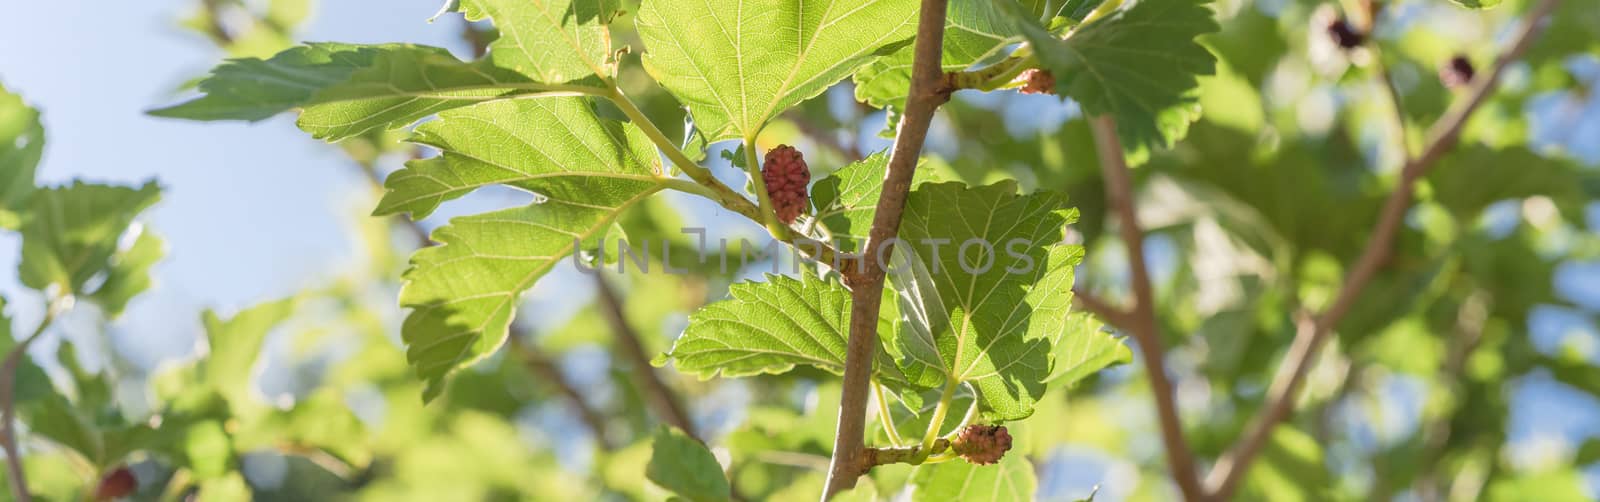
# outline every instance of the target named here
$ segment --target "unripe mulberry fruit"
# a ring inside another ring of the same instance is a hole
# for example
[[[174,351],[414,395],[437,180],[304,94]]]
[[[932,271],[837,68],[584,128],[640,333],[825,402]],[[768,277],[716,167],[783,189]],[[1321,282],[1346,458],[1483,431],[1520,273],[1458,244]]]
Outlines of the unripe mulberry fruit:
[[[1475,68],[1469,59],[1462,55],[1455,55],[1439,70],[1439,78],[1446,88],[1454,88],[1467,85],[1472,81],[1475,75]]]
[[[1340,47],[1346,49],[1353,49],[1361,45],[1365,42],[1365,35],[1352,27],[1346,19],[1342,17],[1338,17],[1331,21],[1326,27],[1326,31],[1331,39]]]
[[[980,465],[997,463],[1012,446],[1012,438],[1004,426],[974,424],[964,427],[951,442],[951,447],[957,454],[970,463]]]
[[[762,169],[762,175],[766,190],[780,221],[785,224],[791,224],[809,206],[807,187],[810,180],[809,170],[801,152],[788,145],[780,145],[766,153]]]
[[[100,481],[95,493],[95,501],[108,501],[131,495],[137,488],[137,480],[127,467],[120,467],[105,475]]]
[[[1023,72],[1017,79],[1023,82],[1020,92],[1024,94],[1053,94],[1055,86],[1055,80],[1052,73],[1046,70],[1038,69],[1030,69]]]

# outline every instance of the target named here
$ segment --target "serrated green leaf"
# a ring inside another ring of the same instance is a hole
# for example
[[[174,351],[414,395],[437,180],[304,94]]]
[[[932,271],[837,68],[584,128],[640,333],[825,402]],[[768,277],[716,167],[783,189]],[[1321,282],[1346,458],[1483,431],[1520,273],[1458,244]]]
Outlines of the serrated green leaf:
[[[297,108],[302,110],[297,125],[317,138],[335,142],[375,130],[399,128],[444,110],[495,100],[540,93],[571,94],[572,87],[534,82],[515,72],[493,66],[488,61],[462,62],[442,48],[404,44],[362,45],[318,43],[288,49],[266,60],[248,58],[232,60],[216,68],[198,87],[204,95],[184,103],[151,111],[151,115],[198,120],[260,120]]]
[[[504,184],[548,196],[570,197],[571,201],[582,201],[585,190],[594,189],[596,180],[614,180],[618,185],[635,189],[658,184],[659,163],[654,145],[634,126],[596,116],[593,104],[584,98],[566,98],[496,102],[440,114],[439,120],[419,126],[411,142],[440,149],[441,156],[411,162],[385,180],[386,193],[374,213],[378,216],[409,212],[415,220],[428,216],[444,201],[453,200],[485,185]]]
[[[875,56],[896,50],[914,34],[917,5],[914,0],[827,0],[820,2],[796,2],[789,0],[718,0],[702,2],[670,2],[662,0],[645,0],[635,23],[647,49],[643,57],[644,66],[652,76],[688,107],[698,129],[710,142],[754,137],[771,118],[839,82]]]
[[[1031,463],[1023,455],[1011,454],[1003,457],[997,464],[980,466],[961,461],[952,461],[920,466],[915,473],[912,483],[913,489],[911,497],[912,502],[959,500],[969,502],[1025,502],[1033,500],[1037,485],[1037,480]]]
[[[783,374],[798,365],[807,365],[837,374],[843,373],[850,314],[850,292],[835,280],[815,278],[813,274],[804,274],[801,279],[769,274],[764,282],[734,284],[730,289],[730,298],[704,307],[690,316],[689,325],[675,343],[669,355],[678,370],[705,378],[717,376],[736,377],[764,374]],[[880,351],[875,370],[875,379],[897,389],[906,388],[905,379],[885,352]]]
[[[443,150],[439,157],[415,162],[393,176],[379,214],[408,211],[415,215],[429,214],[439,203],[488,183],[502,183],[538,194],[538,201],[525,206],[458,218],[433,233],[433,240],[441,244],[418,251],[413,257],[400,294],[401,305],[414,309],[403,324],[403,338],[408,346],[408,358],[418,375],[429,383],[425,398],[437,396],[445,375],[496,350],[505,339],[518,297],[565,257],[596,242],[624,210],[660,189],[658,158],[647,138],[633,126],[596,117],[592,104],[581,98],[495,102],[448,112],[419,129],[417,141]],[[555,117],[557,122],[536,121],[528,117]]]
[[[146,227],[141,227],[132,245],[126,249],[120,250],[111,258],[104,282],[93,293],[90,298],[100,306],[108,316],[119,316],[131,299],[151,286],[150,268],[165,255],[165,242]]]
[[[1062,337],[1056,342],[1053,369],[1046,382],[1052,385],[1065,385],[1070,387],[1080,380],[1104,368],[1132,362],[1132,351],[1122,340],[1105,331],[1103,324],[1088,313],[1078,312],[1068,315]]]
[[[912,381],[936,380],[970,384],[977,390],[983,416],[990,421],[1021,419],[1031,414],[1033,404],[1046,391],[1044,382],[1053,372],[1054,346],[1069,329],[1065,323],[1076,265],[1082,261],[1083,247],[1061,244],[1066,225],[1076,220],[1077,211],[1066,207],[1064,197],[1046,191],[1021,197],[1014,182],[969,188],[959,183],[924,184],[909,196],[899,238],[907,243],[896,250],[889,275],[901,297],[902,330],[890,338],[905,356],[904,371]]]
[[[497,66],[515,71],[541,83],[597,86],[603,85],[600,77],[609,78],[615,74],[615,62],[611,58],[611,43],[608,25],[620,8],[620,0],[462,0],[459,7],[468,20],[492,19],[501,36],[489,45],[489,58]]]
[[[119,239],[139,213],[159,200],[160,188],[152,181],[138,188],[93,184],[75,181],[68,186],[47,188],[36,191],[31,197],[28,217],[21,227],[23,239],[20,275],[23,283],[29,287],[41,290],[53,285],[63,288],[63,293],[81,295],[94,293],[84,289],[95,275],[106,273],[115,267]]]
[[[1031,20],[1019,6],[1001,3],[1018,22],[1044,68],[1054,73],[1057,94],[1075,99],[1089,116],[1109,114],[1116,118],[1118,134],[1131,158],[1144,159],[1150,149],[1170,146],[1185,135],[1189,125],[1199,117],[1198,78],[1214,72],[1215,58],[1194,38],[1219,29],[1205,0],[1144,0],[1072,31],[1065,39],[1058,38],[1043,26]]]
[[[857,249],[866,239],[882,188],[882,180],[887,167],[889,156],[888,151],[880,151],[844,167],[816,182],[812,188],[812,200],[816,216],[826,227],[843,251],[851,252]],[[921,168],[920,163],[913,176],[912,187],[937,180],[937,174],[931,169]]]
[[[20,96],[9,92],[0,84],[0,229],[17,229],[21,223],[21,212],[25,210],[27,199],[34,190],[34,182],[37,165],[41,157],[46,137],[38,112],[27,105]]]
[[[225,320],[212,310],[205,311],[201,316],[208,347],[208,353],[198,365],[199,371],[198,377],[236,406],[249,400],[252,373],[267,335],[294,312],[296,302],[293,297],[255,305]]]
[[[703,443],[674,428],[662,427],[654,436],[652,454],[646,469],[646,477],[656,484],[682,497],[695,502],[719,502],[731,499],[731,489],[720,464]]]

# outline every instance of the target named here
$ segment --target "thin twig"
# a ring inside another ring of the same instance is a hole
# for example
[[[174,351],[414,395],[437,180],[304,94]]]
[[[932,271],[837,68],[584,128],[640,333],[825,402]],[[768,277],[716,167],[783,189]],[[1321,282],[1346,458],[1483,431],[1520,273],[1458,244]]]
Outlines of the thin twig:
[[[885,273],[877,257],[887,254],[879,250],[897,235],[914,172],[935,111],[948,100],[952,89],[941,65],[947,0],[922,0],[912,62],[912,75],[905,112],[901,119],[867,241],[863,250],[869,258],[861,260],[859,269],[845,277],[851,290],[851,317],[843,381],[843,389],[833,452],[823,500],[852,487],[869,466],[865,463],[864,436],[873,360],[878,348],[877,326]]]
[[[631,364],[642,393],[662,420],[680,429],[692,437],[700,438],[693,422],[675,391],[664,382],[656,372],[639,334],[627,321],[620,298],[601,272],[597,270],[590,274],[594,278],[603,315],[615,334],[616,341]]]
[[[1154,309],[1153,290],[1143,252],[1143,232],[1138,221],[1130,175],[1112,116],[1106,115],[1094,118],[1090,122],[1101,164],[1109,204],[1117,215],[1120,236],[1128,255],[1131,288],[1135,297],[1133,308],[1125,321],[1125,328],[1139,346],[1155,403],[1169,470],[1185,500],[1196,501],[1203,497],[1193,459],[1183,433],[1183,428],[1176,406],[1173,387],[1165,368],[1165,354]]]
[[[580,392],[567,382],[559,367],[541,351],[525,342],[522,336],[514,333],[509,339],[509,344],[513,354],[520,360],[529,371],[542,380],[551,384],[563,397],[578,415],[594,436],[601,449],[609,451],[616,449],[607,432],[606,422],[603,416],[585,400]]]
[[[52,300],[47,307],[45,315],[33,333],[16,345],[5,357],[0,373],[0,446],[6,454],[12,494],[17,502],[29,502],[33,500],[29,489],[15,433],[15,392],[17,371],[30,345],[42,336],[58,314],[58,302]]]
[[[1078,309],[1088,311],[1110,326],[1123,331],[1130,331],[1133,324],[1130,313],[1109,303],[1085,288],[1075,287],[1073,291],[1074,306]]]
[[[1467,119],[1489,96],[1508,66],[1525,52],[1542,29],[1543,19],[1559,5],[1560,0],[1543,0],[1526,14],[1513,44],[1495,62],[1490,71],[1474,80],[1467,97],[1456,102],[1429,130],[1425,146],[1418,156],[1406,162],[1400,174],[1400,181],[1386,201],[1375,229],[1365,248],[1347,277],[1344,286],[1328,309],[1313,320],[1299,323],[1296,336],[1269,389],[1268,398],[1240,442],[1217,462],[1206,481],[1209,492],[1214,499],[1227,499],[1278,423],[1286,419],[1293,410],[1294,399],[1318,351],[1339,321],[1353,306],[1359,294],[1389,257],[1395,239],[1411,201],[1415,184],[1456,142]]]

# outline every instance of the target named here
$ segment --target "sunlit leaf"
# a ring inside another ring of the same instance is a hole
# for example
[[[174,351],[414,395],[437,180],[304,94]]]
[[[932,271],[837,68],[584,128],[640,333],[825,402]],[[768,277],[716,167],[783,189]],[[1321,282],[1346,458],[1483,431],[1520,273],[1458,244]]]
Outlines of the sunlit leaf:
[[[1024,502],[1033,500],[1037,485],[1034,467],[1023,455],[1009,454],[993,465],[975,465],[960,460],[920,466],[914,475],[911,500],[915,502],[956,500],[978,502]]]
[[[40,189],[31,196],[28,216],[21,229],[23,239],[20,277],[26,286],[42,290],[50,286],[61,287],[66,294],[92,294],[96,290],[86,290],[93,278],[108,273],[117,266],[118,242],[138,214],[159,200],[160,188],[152,181],[138,188],[93,184],[75,181],[67,186]],[[135,261],[148,259],[148,249],[141,249]],[[121,299],[108,292],[116,301]]]
[[[663,427],[655,434],[652,454],[645,473],[652,482],[692,502],[717,502],[729,500],[731,496],[731,489],[719,463],[704,444],[674,428]]]
[[[0,86],[0,229],[16,229],[22,221],[19,213],[25,209],[28,196],[33,192],[36,168],[42,154],[45,136],[38,112],[28,106],[20,96],[8,92],[4,86]]]
[[[896,50],[915,32],[916,2],[911,0],[826,0],[819,2],[796,2],[789,0],[718,0],[702,2],[677,2],[646,0],[635,21],[646,48],[642,63],[652,76],[687,106],[700,133],[711,142],[752,137],[774,116],[837,83],[884,50]]]

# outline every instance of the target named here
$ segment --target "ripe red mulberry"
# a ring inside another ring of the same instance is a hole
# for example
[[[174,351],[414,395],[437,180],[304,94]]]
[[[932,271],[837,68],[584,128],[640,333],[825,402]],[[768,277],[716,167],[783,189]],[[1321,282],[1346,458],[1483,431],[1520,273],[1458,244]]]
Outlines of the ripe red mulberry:
[[[137,480],[127,467],[120,467],[102,477],[95,493],[95,500],[107,501],[131,495],[137,488]]]
[[[1052,73],[1046,70],[1040,69],[1030,69],[1023,72],[1017,79],[1025,83],[1020,89],[1020,92],[1024,94],[1053,94],[1055,86],[1055,80]]]
[[[1470,83],[1473,79],[1475,75],[1475,69],[1471,61],[1464,56],[1460,55],[1456,55],[1449,60],[1439,71],[1439,76],[1443,84],[1448,88],[1454,88],[1464,86]]]
[[[801,152],[788,145],[781,145],[767,152],[762,168],[762,175],[768,195],[776,211],[779,220],[785,224],[791,224],[809,205],[807,186],[810,180],[809,170]]]
[[[974,424],[963,428],[953,440],[950,447],[964,459],[973,464],[982,465],[991,464],[999,461],[1012,446],[1012,438],[1004,426]]]

